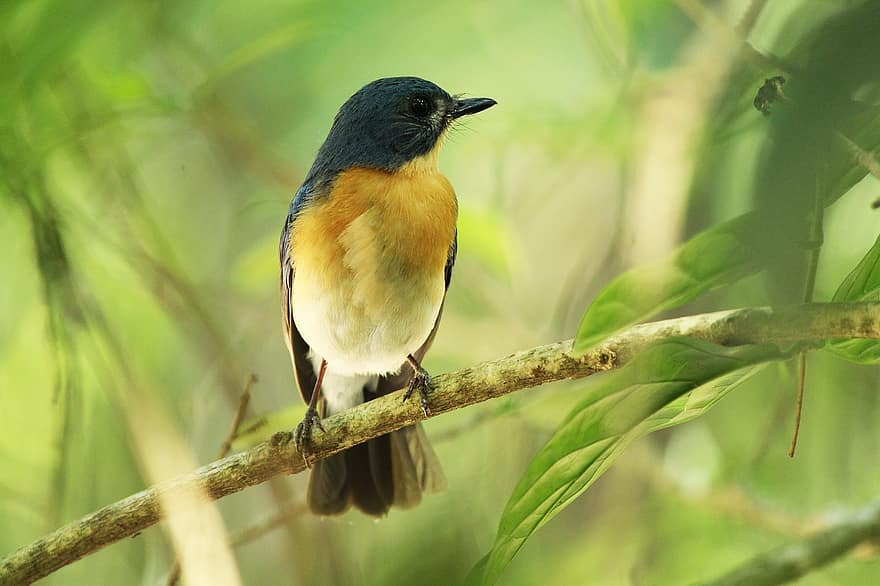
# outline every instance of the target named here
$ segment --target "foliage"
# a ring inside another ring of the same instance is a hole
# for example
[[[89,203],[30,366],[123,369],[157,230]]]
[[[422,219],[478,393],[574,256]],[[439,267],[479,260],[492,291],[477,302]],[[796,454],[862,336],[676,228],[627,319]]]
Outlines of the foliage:
[[[730,349],[694,340],[673,338],[649,347],[614,376],[589,391],[584,399],[578,403],[534,459],[513,493],[503,513],[496,542],[487,560],[479,565],[483,582],[493,582],[531,534],[546,523],[584,492],[634,440],[647,433],[691,420],[700,415],[751,374],[753,369],[765,361],[781,359],[787,356],[774,347],[748,346]]]
[[[575,348],[583,352],[628,325],[667,315],[803,300],[878,300],[877,163],[880,156],[880,97],[875,56],[880,53],[880,15],[875,2],[768,1],[749,32],[735,26],[752,1],[688,2],[585,0],[575,4],[437,3],[418,9],[400,0],[369,6],[345,2],[174,3],[41,0],[0,5],[5,35],[0,50],[0,259],[0,449],[0,556],[62,523],[159,480],[145,463],[144,446],[172,440],[202,463],[216,455],[250,371],[261,377],[253,392],[251,422],[270,421],[238,439],[239,448],[294,422],[301,411],[280,332],[275,255],[283,214],[342,100],[367,81],[385,75],[420,74],[455,92],[495,97],[500,105],[458,129],[445,144],[442,165],[460,195],[460,255],[439,334],[427,362],[435,373],[576,334]],[[785,360],[795,349],[770,347],[721,348],[684,338],[653,346],[626,368],[585,383],[564,383],[428,422],[449,480],[449,492],[376,524],[354,515],[326,522],[299,515],[235,553],[245,583],[426,583],[465,580],[511,583],[682,583],[705,579],[796,532],[778,518],[802,518],[877,498],[877,343],[838,339],[810,357],[803,436],[797,459],[786,458],[795,383]],[[154,529],[60,571],[49,584],[162,582],[173,558],[169,540]],[[221,510],[231,535],[303,494],[304,479],[294,477],[222,502]],[[806,578],[804,584],[868,583],[880,568],[876,559],[847,561]],[[765,117],[752,106],[763,80],[780,76],[784,83]],[[174,438],[142,426],[144,405],[158,406]],[[724,500],[732,490],[751,498]]]

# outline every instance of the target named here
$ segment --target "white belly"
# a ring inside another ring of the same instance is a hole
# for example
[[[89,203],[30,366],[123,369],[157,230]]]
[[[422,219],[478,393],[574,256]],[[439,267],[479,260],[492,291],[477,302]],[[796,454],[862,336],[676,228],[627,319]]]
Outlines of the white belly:
[[[442,273],[433,278],[383,279],[380,270],[367,273],[348,272],[346,277],[329,284],[321,271],[313,271],[307,266],[296,266],[293,282],[293,315],[296,326],[316,356],[327,360],[328,368],[340,375],[388,374],[398,372],[408,355],[415,352],[427,339],[437,319],[445,291],[444,277]]]

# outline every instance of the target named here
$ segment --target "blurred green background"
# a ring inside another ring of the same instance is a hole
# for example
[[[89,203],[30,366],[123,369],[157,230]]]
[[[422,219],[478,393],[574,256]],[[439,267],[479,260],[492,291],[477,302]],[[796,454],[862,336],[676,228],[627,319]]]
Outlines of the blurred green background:
[[[540,3],[483,1],[353,3],[334,1],[185,2],[32,0],[0,3],[0,484],[0,557],[60,525],[160,480],[154,464],[170,441],[200,464],[215,458],[249,373],[257,374],[250,415],[276,414],[276,425],[291,426],[302,413],[282,335],[277,290],[277,241],[288,205],[341,103],[366,82],[389,75],[419,75],[454,93],[494,97],[500,105],[468,121],[447,140],[440,165],[460,195],[459,255],[440,331],[426,364],[436,374],[572,336],[591,299],[622,270],[661,258],[694,233],[760,205],[764,163],[773,156],[769,122],[750,103],[765,77],[781,73],[770,57],[798,53],[829,18],[861,2],[810,0],[738,1],[584,0]],[[790,366],[772,366],[733,393],[706,417],[640,441],[587,493],[533,537],[503,576],[506,584],[677,584],[706,579],[876,496],[880,485],[880,412],[877,369],[818,354],[810,357],[805,415],[798,456],[788,459],[795,386]],[[277,528],[234,548],[239,571],[246,584],[401,584],[458,582],[491,546],[501,510],[528,462],[591,382],[571,382],[520,393],[438,418],[425,425],[448,475],[448,492],[375,523],[354,513],[324,521],[295,511]],[[880,186],[868,176],[827,209],[815,299],[827,300],[877,237],[880,215],[869,208]],[[163,529],[153,528],[67,567],[45,581],[51,584],[162,584],[172,564],[172,551]],[[303,500],[306,474],[256,487],[218,503],[230,537]],[[880,577],[880,557],[863,551],[803,580],[803,584],[861,584]],[[675,315],[771,302],[761,279],[753,278],[694,302]],[[751,5],[763,9],[749,30],[735,28]],[[746,35],[758,56],[743,50],[737,36]],[[877,101],[876,80],[860,97]],[[785,207],[770,208],[784,225]]]

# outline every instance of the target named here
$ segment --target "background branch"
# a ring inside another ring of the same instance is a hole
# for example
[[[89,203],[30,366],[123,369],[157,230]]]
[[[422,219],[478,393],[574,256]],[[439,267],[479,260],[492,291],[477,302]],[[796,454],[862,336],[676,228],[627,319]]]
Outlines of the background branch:
[[[429,398],[434,416],[522,389],[564,379],[581,378],[624,365],[648,344],[673,336],[690,336],[723,345],[812,341],[839,338],[880,338],[880,302],[848,304],[815,304],[773,309],[755,308],[696,315],[635,326],[607,340],[602,345],[580,356],[571,354],[572,340],[541,346],[435,378],[436,389]],[[218,460],[187,475],[160,484],[130,496],[67,525],[0,560],[0,584],[28,584],[107,545],[133,535],[158,522],[163,514],[158,504],[162,495],[198,487],[214,500],[264,482],[277,475],[299,473],[306,465],[294,446],[289,432],[279,432],[270,440],[247,451]],[[314,436],[314,459],[322,458],[424,419],[417,401],[401,402],[402,392],[396,392],[324,420],[325,432]]]
[[[705,583],[705,586],[768,586],[785,583],[794,580],[819,567],[826,565],[866,541],[880,538],[880,498],[859,511],[826,529],[802,541],[787,545],[755,557],[744,564],[721,577]]]

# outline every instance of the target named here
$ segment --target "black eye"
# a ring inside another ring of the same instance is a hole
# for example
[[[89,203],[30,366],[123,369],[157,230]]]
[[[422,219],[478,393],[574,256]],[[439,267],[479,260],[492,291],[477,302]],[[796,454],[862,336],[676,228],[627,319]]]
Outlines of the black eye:
[[[410,99],[410,110],[414,116],[421,118],[427,117],[432,111],[432,105],[430,100],[424,96],[417,95]]]

